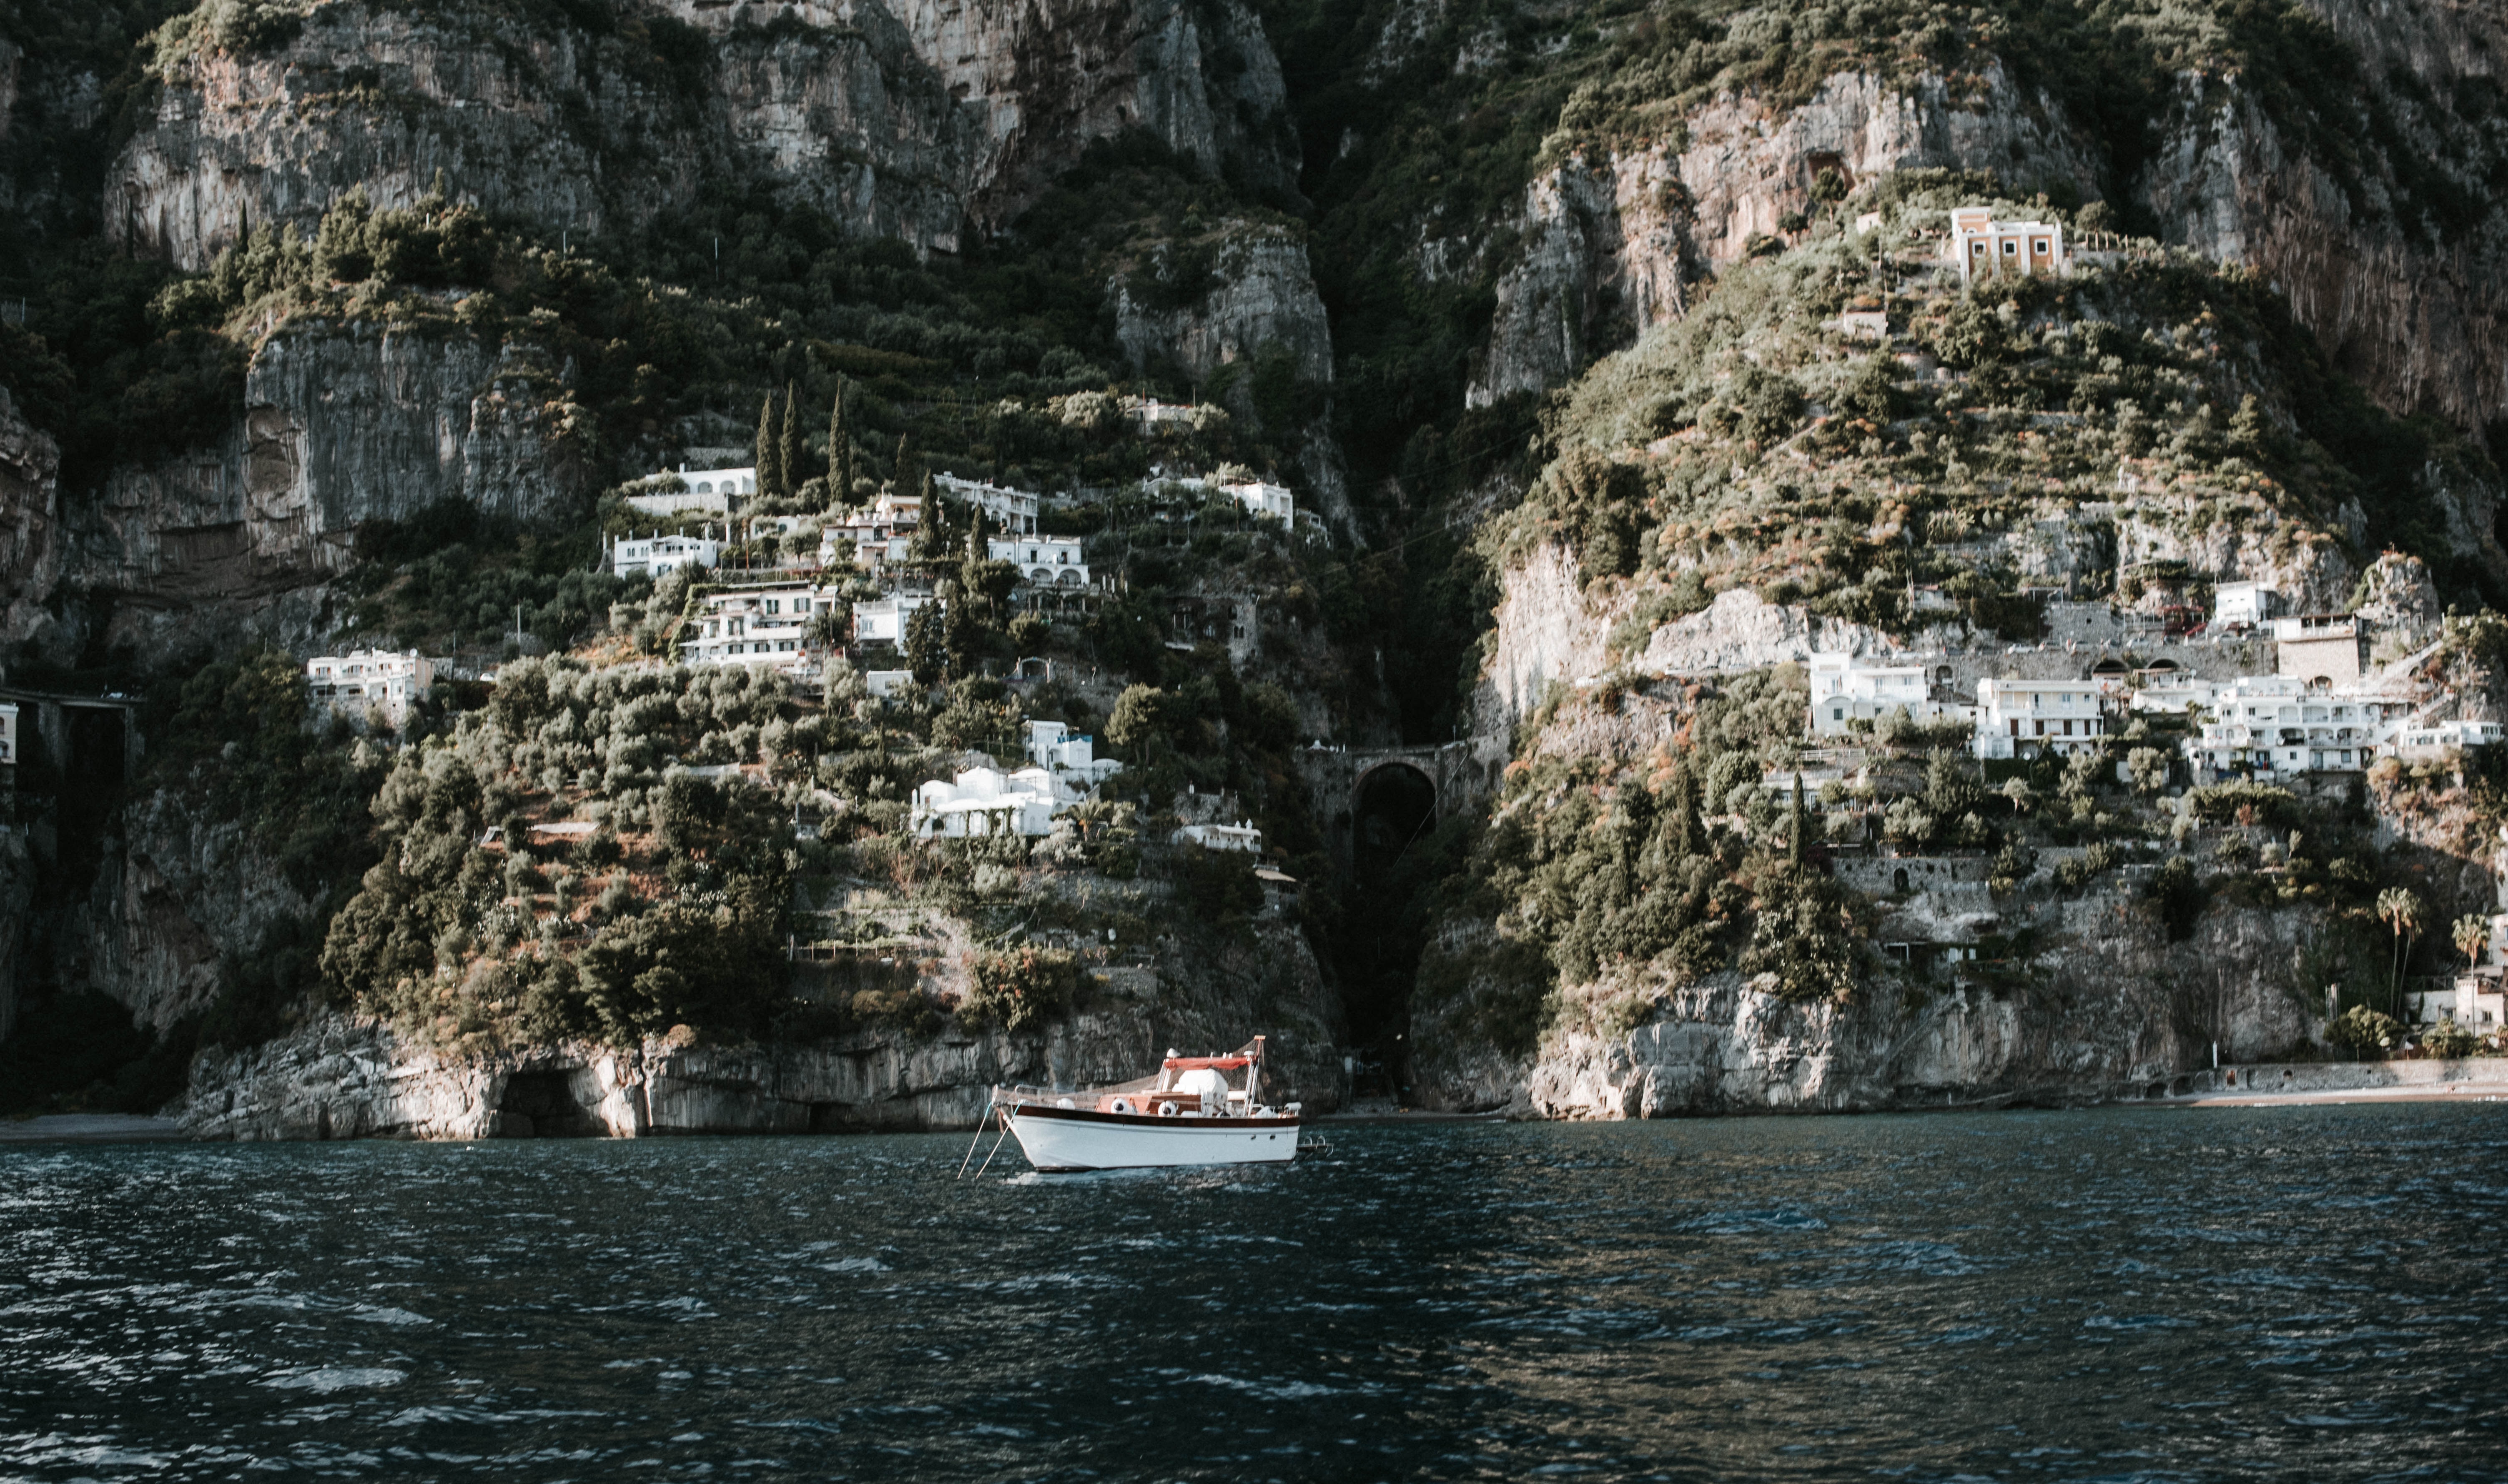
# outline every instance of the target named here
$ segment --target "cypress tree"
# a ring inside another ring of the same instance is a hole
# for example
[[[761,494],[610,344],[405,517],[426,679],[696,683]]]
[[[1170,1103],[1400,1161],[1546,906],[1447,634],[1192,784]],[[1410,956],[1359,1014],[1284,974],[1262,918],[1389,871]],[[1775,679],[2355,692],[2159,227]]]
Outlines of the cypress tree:
[[[773,430],[773,398],[770,390],[762,400],[755,447],[757,492],[761,498],[768,498],[781,493],[781,472]]]
[[[1704,844],[1696,787],[1685,761],[1677,761],[1674,765],[1670,785],[1670,840],[1677,854],[1683,860],[1701,853]]]
[[[848,433],[844,420],[844,384],[840,374],[831,405],[828,437],[828,478],[832,497],[831,503],[837,505],[849,504],[851,501],[851,464]]]
[[[921,471],[916,468],[909,433],[901,432],[894,457],[893,485],[901,493],[915,487]],[[928,479],[921,481],[928,487]]]
[[[1798,768],[1792,778],[1789,854],[1791,864],[1800,865],[1804,862],[1806,853],[1806,822],[1802,778]]]
[[[797,421],[797,398],[793,383],[788,383],[778,452],[779,479],[782,485],[779,493],[789,498],[796,492],[801,481],[803,468],[801,437]]]

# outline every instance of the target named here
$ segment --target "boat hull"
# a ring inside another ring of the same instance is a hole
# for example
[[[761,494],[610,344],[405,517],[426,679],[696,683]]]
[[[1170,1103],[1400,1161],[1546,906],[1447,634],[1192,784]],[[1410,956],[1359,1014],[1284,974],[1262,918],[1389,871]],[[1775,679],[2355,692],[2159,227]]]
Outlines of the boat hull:
[[[1011,1131],[1033,1166],[1041,1171],[1059,1172],[1122,1169],[1198,1167],[1284,1163],[1294,1159],[1299,1148],[1300,1121],[1292,1118],[1159,1117],[1027,1105],[1008,1107]]]

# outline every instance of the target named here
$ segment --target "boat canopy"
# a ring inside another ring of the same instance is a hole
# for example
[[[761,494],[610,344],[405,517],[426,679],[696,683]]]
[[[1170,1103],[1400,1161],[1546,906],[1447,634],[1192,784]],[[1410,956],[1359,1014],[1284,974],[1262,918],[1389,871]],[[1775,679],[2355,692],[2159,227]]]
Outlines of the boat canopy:
[[[1050,1103],[1066,1107],[1092,1104],[1110,1107],[1121,1096],[1126,1105],[1118,1111],[1150,1110],[1170,1099],[1184,1107],[1207,1107],[1216,1112],[1232,1101],[1251,1105],[1260,1097],[1259,1080],[1268,1038],[1259,1036],[1233,1053],[1203,1057],[1165,1057],[1156,1074],[1127,1082],[1096,1085],[1068,1092],[1022,1085],[994,1091],[992,1100],[998,1104]],[[1212,1090],[1205,1095],[1186,1080],[1188,1074],[1205,1070],[1221,1081],[1226,1091]],[[1224,1078],[1227,1073],[1244,1073],[1240,1078]]]

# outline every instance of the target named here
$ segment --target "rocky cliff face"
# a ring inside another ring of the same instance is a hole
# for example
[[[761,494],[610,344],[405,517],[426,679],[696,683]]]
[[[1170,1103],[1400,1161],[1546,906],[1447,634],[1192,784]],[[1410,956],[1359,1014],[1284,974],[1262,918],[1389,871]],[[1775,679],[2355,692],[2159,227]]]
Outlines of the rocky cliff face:
[[[1753,669],[1822,653],[1884,654],[1903,649],[1897,639],[1869,627],[1765,602],[1748,588],[1728,588],[1701,612],[1658,624],[1642,646],[1615,655],[1607,641],[1634,602],[1626,591],[1586,590],[1575,557],[1557,545],[1544,543],[1500,576],[1495,622],[1475,701],[1476,731],[1497,737],[1539,705],[1550,684],[1593,680],[1623,664],[1652,674],[1701,675]]]
[[[1329,323],[1314,283],[1304,243],[1289,230],[1247,223],[1230,224],[1215,251],[1211,286],[1195,302],[1164,309],[1135,297],[1122,277],[1107,286],[1115,306],[1118,339],[1136,366],[1146,370],[1172,367],[1200,382],[1268,349],[1285,352],[1300,381],[1322,385],[1332,381],[1333,355]]]
[[[2122,896],[2003,906],[2056,941],[2027,983],[2001,989],[1877,983],[1855,1005],[1790,1005],[1729,973],[1678,989],[1639,977],[1580,986],[1567,995],[1572,1014],[1529,1061],[1511,1062],[1485,1050],[1441,1054],[1420,1065],[1420,1080],[1446,1107],[1507,1108],[1529,1116],[1611,1119],[1751,1111],[1865,1111],[2007,1101],[2084,1101],[2142,1094],[2208,1061],[2215,1041],[2223,1063],[2269,1059],[2307,1040],[2318,1024],[2321,988],[2301,983],[2318,924],[2303,910],[2207,912],[2190,942],[2169,944],[2147,907]],[[1432,1027],[1423,1027],[1422,1045],[1439,1046]]]
[[[58,447],[53,438],[27,424],[5,389],[0,389],[0,648],[27,645],[45,649],[58,622],[45,605],[56,589],[60,557],[58,542]]]
[[[2182,78],[2160,156],[2147,170],[2141,192],[2175,239],[2203,251],[2255,263],[2289,294],[2298,316],[2319,335],[2348,371],[2390,407],[2437,413],[2477,430],[2508,411],[2508,203],[2492,194],[2506,150],[2492,113],[2508,46],[2508,22],[2495,8],[2448,3],[2394,5],[2349,0],[2308,0],[2308,7],[2359,55],[2361,76],[2387,123],[2369,148],[2325,149],[2286,136],[2255,96],[2228,79]],[[2356,147],[2358,127],[2324,101],[2312,98],[2336,139]]]
[[[2480,100],[2494,93],[2508,31],[2495,11],[2457,5],[2371,6],[2354,0],[2312,0],[2312,7],[2359,54],[2360,97],[2296,99],[2268,109],[2249,84],[2292,89],[2291,81],[2196,72],[2179,76],[2153,153],[2129,180],[2114,180],[2094,132],[2047,97],[2026,95],[1999,66],[1960,92],[1935,74],[1899,86],[1860,72],[1835,74],[1803,106],[1780,113],[1752,96],[1725,95],[1692,114],[1671,141],[1603,157],[1580,157],[1532,182],[1513,229],[1524,244],[1498,282],[1499,306],[1471,394],[1475,402],[1558,385],[1631,334],[1682,314],[1692,282],[1813,205],[1813,182],[1829,170],[1847,187],[1881,171],[1931,167],[1992,169],[2010,193],[2065,189],[2087,201],[2114,194],[2148,214],[2165,240],[2267,274],[2343,368],[2392,410],[2434,413],[2478,432],[2508,410],[2508,205],[2492,195],[2503,149]]]
[[[66,660],[103,624],[105,642],[158,657],[216,630],[240,626],[273,638],[309,638],[320,623],[320,583],[349,564],[355,527],[374,518],[404,518],[442,499],[464,499],[489,511],[526,520],[560,513],[575,496],[582,478],[562,439],[552,435],[568,396],[562,376],[534,346],[490,344],[466,335],[292,320],[260,344],[247,373],[243,415],[220,445],[161,465],[118,469],[98,495],[61,508],[51,443],[0,406],[0,589],[8,594],[0,640],[27,642],[32,651]]]
[[[453,1056],[412,1041],[374,1021],[331,1016],[250,1052],[205,1054],[194,1066],[188,1095],[170,1111],[198,1137],[217,1139],[516,1136],[964,1130],[978,1122],[994,1084],[1088,1085],[1140,1076],[1169,1047],[1197,1052],[1239,1045],[1252,1033],[1271,1034],[1274,1062],[1266,1079],[1272,1097],[1321,1112],[1338,1105],[1347,1091],[1330,996],[1312,954],[1297,929],[1272,920],[1250,941],[1214,946],[1166,941],[1154,973],[1128,971],[1088,1009],[1037,1033],[953,1028],[933,1035],[870,1029],[811,1045],[703,1046],[683,1031],[629,1049],[572,1043],[478,1057]]]
[[[214,1002],[229,967],[256,949],[282,920],[307,916],[316,906],[292,886],[240,823],[203,824],[178,797],[161,791],[136,801],[124,813],[119,850],[108,850],[92,890],[77,942],[92,987],[130,1008],[134,1023],[162,1032]]]
[[[1477,406],[1513,391],[1544,390],[1571,378],[1591,357],[1685,312],[1696,279],[1747,254],[1755,240],[1779,234],[1786,215],[1814,208],[1814,183],[1828,170],[1846,187],[1892,170],[1927,167],[1990,167],[2016,189],[2067,186],[2092,198],[2099,194],[2097,162],[2062,126],[2050,100],[2025,95],[1998,66],[1984,75],[1974,95],[1955,97],[1943,78],[1927,75],[1900,89],[1860,72],[1834,74],[1803,106],[1780,113],[1752,96],[1725,94],[1691,116],[1674,139],[1612,154],[1580,156],[1531,183],[1515,229],[1524,246],[1500,279],[1490,344],[1468,393]]]
[[[423,14],[356,2],[316,6],[292,41],[261,55],[199,49],[167,69],[152,114],[116,160],[107,183],[106,230],[118,241],[196,269],[254,224],[311,224],[339,194],[362,184],[379,206],[406,204],[442,179],[454,197],[558,231],[628,229],[682,203],[735,160],[856,229],[954,251],[962,222],[999,223],[1026,204],[1091,140],[1142,127],[1213,171],[1232,166],[1256,184],[1290,186],[1296,149],[1276,62],[1252,13],[1236,1],[1196,10],[1105,0],[1037,6],[666,0],[606,34],[461,7]]]

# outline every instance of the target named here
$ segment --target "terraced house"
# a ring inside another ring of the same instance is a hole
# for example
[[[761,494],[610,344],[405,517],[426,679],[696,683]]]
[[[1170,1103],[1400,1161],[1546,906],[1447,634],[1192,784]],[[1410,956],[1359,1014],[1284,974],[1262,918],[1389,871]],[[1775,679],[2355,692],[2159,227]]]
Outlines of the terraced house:
[[[734,664],[797,673],[812,672],[830,647],[812,639],[814,620],[841,611],[842,602],[835,588],[808,581],[790,581],[720,589],[702,598],[702,616],[690,620],[682,648],[682,660],[689,665]]]

